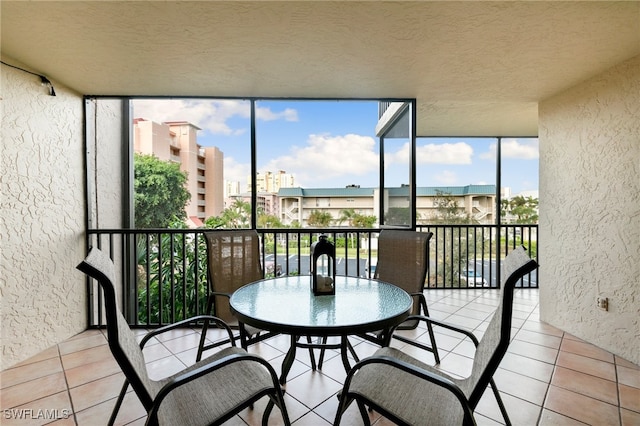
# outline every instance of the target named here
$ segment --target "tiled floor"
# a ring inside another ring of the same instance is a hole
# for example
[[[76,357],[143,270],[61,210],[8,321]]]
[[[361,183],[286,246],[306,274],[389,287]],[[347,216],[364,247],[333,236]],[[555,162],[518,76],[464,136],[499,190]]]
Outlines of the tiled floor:
[[[495,378],[514,425],[640,425],[640,367],[538,321],[538,290],[525,289],[517,291],[514,303],[513,340]],[[1,389],[2,425],[54,424],[59,425],[105,425],[124,378],[109,351],[105,335],[100,330],[90,330],[61,343],[18,365],[1,373]],[[336,395],[346,374],[335,351],[320,372],[310,370],[308,352],[300,349],[286,387],[286,402],[290,417],[295,425],[329,425],[333,420],[337,404]],[[465,291],[426,291],[432,316],[469,328],[481,336],[497,302],[497,290],[477,290]],[[150,342],[144,352],[151,378],[159,378],[175,372],[193,362],[199,335],[195,330],[180,330]],[[440,332],[437,337],[442,359],[440,369],[462,376],[470,371],[473,346],[452,333]],[[278,372],[290,339],[285,336],[279,336],[249,348],[270,361]],[[117,420],[118,424],[143,425],[145,412],[133,392],[129,392]],[[491,392],[486,392],[476,410],[477,422],[482,425],[500,425],[502,419]],[[257,403],[253,410],[247,410],[227,423],[234,425],[259,424],[264,404]],[[352,340],[360,357],[371,354],[377,348],[366,342]],[[352,407],[343,419],[343,425],[362,424],[356,408]],[[373,413],[372,420],[379,426],[391,423]],[[270,424],[282,424],[276,409],[270,418]],[[420,354],[426,362],[433,363],[432,354]]]

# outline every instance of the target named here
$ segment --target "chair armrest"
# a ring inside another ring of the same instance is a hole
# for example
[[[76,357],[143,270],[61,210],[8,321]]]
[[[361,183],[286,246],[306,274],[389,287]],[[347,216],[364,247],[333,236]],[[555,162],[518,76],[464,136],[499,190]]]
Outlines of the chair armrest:
[[[233,338],[233,333],[230,327],[221,319],[214,316],[208,315],[201,315],[185,319],[153,330],[146,334],[141,341],[140,344],[141,349],[145,347],[143,346],[153,337],[173,329],[192,324],[197,321],[204,320],[208,320],[216,323],[220,328],[224,328],[229,335],[232,343],[235,347],[235,341]]]
[[[344,389],[348,392],[351,381],[358,370],[367,365],[372,364],[384,364],[405,372],[436,385],[453,394],[459,402],[464,414],[463,425],[475,425],[475,421],[473,416],[473,412],[465,395],[461,388],[448,378],[436,374],[395,358],[383,355],[374,355],[363,360],[357,363],[350,371],[345,381]]]
[[[416,320],[428,322],[432,324],[458,332],[465,335],[470,338],[476,347],[478,346],[479,342],[476,336],[470,331],[461,328],[452,324],[445,322],[429,317],[422,315],[411,315],[405,320]]]
[[[225,367],[231,364],[239,362],[257,362],[267,368],[272,378],[274,386],[279,386],[278,379],[275,371],[271,365],[265,360],[257,355],[246,353],[241,353],[237,354],[233,354],[206,364],[198,368],[182,374],[179,374],[161,388],[153,402],[152,406],[148,413],[148,424],[157,424],[157,417],[158,411],[165,397],[169,395],[171,391],[181,386],[189,383],[207,374]]]

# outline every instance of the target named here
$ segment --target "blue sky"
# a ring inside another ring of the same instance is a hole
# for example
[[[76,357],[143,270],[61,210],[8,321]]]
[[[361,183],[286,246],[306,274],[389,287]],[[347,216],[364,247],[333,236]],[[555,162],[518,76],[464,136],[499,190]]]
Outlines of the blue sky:
[[[284,171],[295,176],[296,184],[303,187],[343,187],[350,184],[358,184],[365,188],[378,186],[379,141],[374,132],[378,117],[378,103],[371,101],[317,101],[265,100],[256,103],[257,164],[260,171]],[[225,180],[240,181],[244,188],[250,172],[250,102],[241,100],[179,99],[135,100],[134,105],[134,116],[156,121],[189,121],[202,129],[198,134],[198,143],[202,146],[217,146],[225,155]],[[417,178],[419,186],[455,186],[473,184],[495,184],[496,165],[495,156],[496,138],[419,138],[417,142]],[[538,190],[538,139],[502,139],[502,186],[511,186],[513,194]],[[394,139],[386,141],[386,184],[392,186],[408,182],[407,160],[408,150],[408,139]]]

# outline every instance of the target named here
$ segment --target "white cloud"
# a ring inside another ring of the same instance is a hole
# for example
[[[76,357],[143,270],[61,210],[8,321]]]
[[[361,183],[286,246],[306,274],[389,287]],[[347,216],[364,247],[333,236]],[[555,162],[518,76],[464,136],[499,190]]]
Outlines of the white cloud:
[[[457,184],[458,180],[456,173],[451,171],[445,170],[439,174],[434,177],[435,181],[440,185],[447,186],[451,186]]]
[[[280,119],[284,119],[286,121],[298,121],[298,115],[296,110],[291,108],[287,108],[283,111],[279,112],[273,112],[271,109],[263,107],[256,107],[256,118],[259,120],[268,121],[272,121]]]
[[[134,117],[143,118],[158,122],[173,121],[187,121],[213,134],[232,135],[247,133],[249,124],[247,120],[247,127],[231,127],[227,122],[232,118],[237,117],[249,119],[250,115],[250,102],[241,100],[230,100],[220,99],[216,100],[198,99],[146,99],[134,101]],[[270,121],[277,120],[294,121],[298,120],[297,110],[290,108],[276,113],[268,108],[258,107],[255,114],[258,120]]]
[[[539,158],[539,143],[537,138],[514,139],[502,139],[501,150],[502,159],[507,158],[529,160],[534,160]],[[497,143],[492,143],[489,147],[490,150],[480,155],[480,158],[494,160],[496,159]]]
[[[432,144],[421,145],[416,147],[416,162],[418,165],[425,164],[471,164],[473,152],[473,148],[466,143],[462,142],[456,143]],[[397,152],[385,154],[385,164],[399,163],[400,164],[408,164],[409,158],[409,143],[405,143]]]
[[[327,134],[311,134],[308,139],[305,147],[292,147],[291,154],[273,159],[263,167],[261,171],[272,170],[285,170],[289,173],[295,175],[296,185],[310,187],[325,186],[320,181],[338,178],[345,178],[345,185],[348,176],[362,176],[376,170],[379,166],[378,156],[374,151],[376,143],[372,137],[352,134],[334,136]]]
[[[248,181],[248,177],[250,176],[250,164],[246,163],[240,163],[236,161],[233,157],[224,157],[224,177],[225,181],[235,181],[240,182],[240,186],[242,191],[246,189]]]
[[[533,159],[539,159],[539,147],[538,138],[533,139],[527,139],[523,140],[513,139],[503,139],[501,150],[503,158]]]

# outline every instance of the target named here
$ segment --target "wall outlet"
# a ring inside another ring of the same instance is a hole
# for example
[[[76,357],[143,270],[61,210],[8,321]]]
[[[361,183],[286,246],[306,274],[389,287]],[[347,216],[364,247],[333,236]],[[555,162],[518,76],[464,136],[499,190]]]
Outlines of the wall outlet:
[[[606,311],[608,311],[608,298],[602,296],[598,296],[600,297],[597,297],[596,304],[599,309]]]

